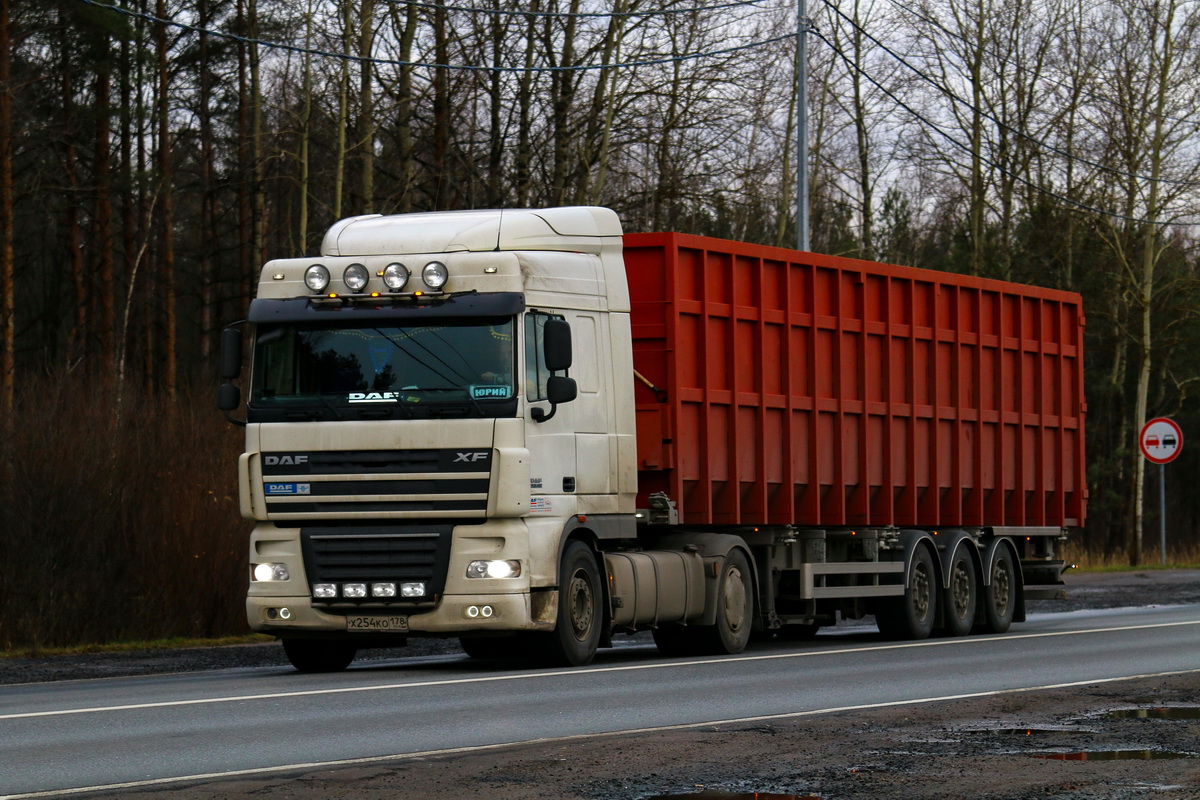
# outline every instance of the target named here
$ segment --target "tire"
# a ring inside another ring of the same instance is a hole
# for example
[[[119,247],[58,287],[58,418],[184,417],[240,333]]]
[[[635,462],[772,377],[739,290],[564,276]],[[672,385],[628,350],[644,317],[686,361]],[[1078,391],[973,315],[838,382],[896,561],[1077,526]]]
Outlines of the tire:
[[[516,659],[520,657],[520,648],[517,636],[504,636],[500,637],[459,637],[460,646],[470,658],[485,660]]]
[[[1013,621],[1017,598],[1018,576],[1011,552],[1008,547],[1002,545],[995,552],[990,570],[989,582],[984,591],[984,629],[988,632],[997,634],[1006,632]]]
[[[933,630],[936,618],[939,581],[933,559],[927,547],[919,545],[914,550],[907,568],[907,587],[902,597],[885,599],[877,605],[876,620],[880,631],[886,638],[900,640],[916,640],[928,638]]]
[[[975,621],[978,597],[978,581],[974,564],[969,552],[968,547],[966,545],[958,547],[950,565],[948,580],[942,594],[942,609],[944,621],[944,633],[949,636],[964,636],[970,633]]]
[[[741,653],[747,645],[752,633],[754,605],[753,583],[748,561],[743,551],[735,549],[728,554],[722,563],[716,597],[716,620],[714,625],[669,626],[657,628],[652,632],[657,647],[664,656],[721,655]]]
[[[598,647],[603,625],[602,599],[603,591],[600,575],[592,550],[582,542],[574,541],[567,545],[561,564],[557,623],[553,632],[539,635],[542,661],[552,665],[584,666],[592,661]]]
[[[326,640],[284,639],[282,643],[286,656],[296,670],[306,673],[326,673],[342,671],[354,660],[358,649],[350,643]]]

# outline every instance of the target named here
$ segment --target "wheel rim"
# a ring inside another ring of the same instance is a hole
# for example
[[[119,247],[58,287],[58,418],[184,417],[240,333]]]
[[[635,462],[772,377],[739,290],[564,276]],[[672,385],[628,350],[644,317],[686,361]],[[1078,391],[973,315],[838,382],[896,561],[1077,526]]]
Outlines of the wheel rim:
[[[931,583],[927,564],[918,561],[914,566],[910,589],[912,608],[917,618],[922,621],[926,619],[931,609]]]
[[[745,581],[741,571],[738,567],[734,566],[728,569],[724,586],[723,606],[726,621],[731,632],[737,633],[743,627],[746,607]]]
[[[995,614],[1000,617],[1005,617],[1008,613],[1012,582],[1008,562],[1004,559],[998,559],[993,569],[992,578],[992,604]]]
[[[960,560],[954,567],[951,578],[951,594],[954,612],[957,618],[964,619],[971,610],[971,604],[970,578],[967,565]]]
[[[594,596],[591,584],[583,570],[578,570],[573,576],[569,586],[568,602],[570,611],[570,620],[573,634],[578,641],[587,641],[594,619]]]

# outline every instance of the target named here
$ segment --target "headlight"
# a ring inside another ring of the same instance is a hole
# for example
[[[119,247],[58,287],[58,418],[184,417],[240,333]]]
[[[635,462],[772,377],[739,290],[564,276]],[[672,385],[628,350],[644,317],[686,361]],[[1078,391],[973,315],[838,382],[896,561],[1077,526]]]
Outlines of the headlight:
[[[387,265],[384,269],[382,275],[383,281],[390,291],[401,291],[408,282],[410,275],[408,268],[403,264],[394,262]]]
[[[333,583],[318,583],[313,585],[312,590],[314,598],[327,599],[335,598],[337,595],[337,585]]]
[[[425,283],[430,289],[439,290],[444,286],[448,278],[448,270],[445,264],[435,261],[428,264],[423,268],[422,276]]]
[[[395,583],[391,582],[373,583],[371,587],[372,596],[376,598],[394,598],[397,594],[397,587]]]
[[[362,598],[366,597],[367,591],[367,587],[365,583],[348,583],[343,585],[342,590],[343,597],[348,598]]]
[[[401,596],[408,598],[421,597],[425,596],[426,592],[426,584],[423,582],[407,582],[400,584]]]
[[[290,578],[286,565],[278,563],[262,563],[254,566],[253,571],[254,580],[259,582],[282,581],[286,581]]]
[[[494,561],[473,561],[468,564],[466,574],[467,578],[510,578],[520,576],[521,572],[520,562],[515,560],[498,560]]]
[[[304,275],[304,282],[313,293],[323,293],[328,286],[330,279],[329,271],[322,265],[318,264],[314,264],[307,268]]]
[[[353,292],[361,292],[366,286],[369,280],[369,274],[365,266],[361,264],[351,264],[345,270],[343,274],[343,281],[348,288]]]

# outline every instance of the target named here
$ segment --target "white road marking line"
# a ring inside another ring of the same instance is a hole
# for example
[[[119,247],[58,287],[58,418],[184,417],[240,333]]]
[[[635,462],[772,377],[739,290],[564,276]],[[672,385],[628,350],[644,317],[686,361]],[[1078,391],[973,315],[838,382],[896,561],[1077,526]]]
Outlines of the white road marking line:
[[[565,669],[538,672],[348,687],[218,697],[109,706],[74,708],[49,711],[13,713],[0,715],[0,721],[92,713],[125,711],[260,700],[270,700],[364,692],[392,691],[408,689],[521,680],[548,677],[564,678],[590,674],[684,668],[712,664],[820,657],[853,653],[976,644],[999,641],[1045,638],[1200,625],[1200,620],[1068,631],[1008,634],[984,637],[966,637],[797,653],[780,653],[749,656],[739,655],[689,661],[594,667],[573,670]]]
[[[541,738],[510,742],[349,759],[304,763],[200,774],[0,796],[0,800],[30,800],[34,798],[59,797],[85,793],[152,787],[189,782],[263,775],[300,770],[321,769],[485,752],[499,749],[537,744],[553,744],[618,736],[684,730],[706,727],[748,723],[941,702],[1107,684],[1124,681],[1200,673],[1200,668],[1047,685],[837,707],[691,723],[626,729],[608,732]]]

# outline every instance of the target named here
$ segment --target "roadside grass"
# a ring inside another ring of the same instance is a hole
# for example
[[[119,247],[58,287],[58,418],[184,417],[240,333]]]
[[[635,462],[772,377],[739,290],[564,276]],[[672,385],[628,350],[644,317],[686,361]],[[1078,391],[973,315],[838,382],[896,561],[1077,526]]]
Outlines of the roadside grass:
[[[276,638],[263,634],[248,634],[244,635],[210,638],[193,638],[175,637],[153,640],[104,643],[91,643],[59,647],[23,647],[0,651],[0,660],[37,657],[81,655],[86,654],[198,648],[245,644],[264,644],[276,642]]]
[[[1137,571],[1175,569],[1200,569],[1200,544],[1180,548],[1168,549],[1166,564],[1162,563],[1157,547],[1145,549],[1139,564],[1135,566],[1129,565],[1127,553],[1110,553],[1090,552],[1068,542],[1062,551],[1064,560],[1079,571],[1108,572]]]

